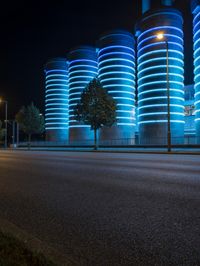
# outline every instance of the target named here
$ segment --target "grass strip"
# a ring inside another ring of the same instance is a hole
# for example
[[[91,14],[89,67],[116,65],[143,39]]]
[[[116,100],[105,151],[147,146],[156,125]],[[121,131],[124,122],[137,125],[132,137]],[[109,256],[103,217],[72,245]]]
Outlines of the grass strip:
[[[26,244],[9,234],[6,234],[2,232],[0,232],[0,266],[57,266],[53,262],[45,257],[42,253],[38,252],[34,252],[27,248]]]

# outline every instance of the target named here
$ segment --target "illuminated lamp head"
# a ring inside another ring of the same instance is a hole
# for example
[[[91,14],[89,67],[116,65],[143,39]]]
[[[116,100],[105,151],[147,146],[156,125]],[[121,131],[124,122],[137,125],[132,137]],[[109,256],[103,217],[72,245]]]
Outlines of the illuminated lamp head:
[[[162,33],[158,33],[156,36],[157,39],[159,40],[163,40],[164,38],[164,34]]]

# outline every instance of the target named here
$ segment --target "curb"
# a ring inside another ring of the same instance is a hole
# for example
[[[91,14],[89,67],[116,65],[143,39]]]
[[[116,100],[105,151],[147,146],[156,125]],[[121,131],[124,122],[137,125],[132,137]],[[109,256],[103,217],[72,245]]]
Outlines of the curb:
[[[54,248],[50,247],[45,243],[38,238],[35,237],[24,231],[14,224],[4,219],[0,218],[0,230],[4,233],[9,234],[16,238],[25,243],[28,248],[33,251],[42,253],[45,257],[49,258],[53,262],[60,266],[78,266],[79,264],[56,250]]]
[[[86,150],[64,149],[50,149],[34,148],[30,149],[30,150],[22,148],[18,148],[20,149],[12,149],[8,151],[28,151],[26,152],[38,151],[57,152],[80,152],[99,153],[125,153],[132,154],[130,153],[137,154],[158,154],[175,155],[200,155],[200,152],[190,151],[173,151],[169,152],[161,151],[156,151],[134,150],[112,150]]]

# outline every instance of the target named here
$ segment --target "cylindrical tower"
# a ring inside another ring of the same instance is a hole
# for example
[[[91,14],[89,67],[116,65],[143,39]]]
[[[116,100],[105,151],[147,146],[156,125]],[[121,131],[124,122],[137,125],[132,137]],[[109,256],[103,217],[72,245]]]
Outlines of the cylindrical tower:
[[[151,1],[149,0],[142,0],[142,12],[143,14],[149,10],[151,6]]]
[[[138,25],[138,83],[138,118],[140,143],[147,144],[167,144],[168,118],[168,89],[169,87],[170,101],[170,119],[172,143],[179,143],[183,141],[184,131],[184,79],[183,75],[184,71],[183,52],[183,33],[182,29],[183,25],[183,21],[181,13],[175,9],[171,8],[160,8],[162,9],[149,11],[142,18]],[[161,41],[157,38],[158,34],[164,37]]]
[[[198,141],[200,141],[200,94],[200,0],[195,0],[193,1],[192,2],[192,12],[194,17],[193,24],[193,30],[194,38],[193,36],[194,42],[194,71],[195,89],[195,120],[196,130],[196,134],[198,137]]]
[[[66,59],[62,58],[56,58],[47,62],[45,69],[45,74],[46,78],[45,85],[46,90],[45,101],[45,122],[46,136],[46,140],[51,141],[57,141],[68,142],[68,74],[67,63]]]
[[[86,46],[82,46],[74,49],[68,54],[69,66],[69,139],[71,144],[75,143],[86,144],[90,144],[93,139],[93,133],[90,129],[90,126],[76,121],[73,114],[74,108],[80,100],[81,94],[92,79],[96,77],[98,73],[96,48]]]
[[[118,140],[117,143],[124,140],[122,139],[129,139],[134,142],[135,132],[135,60],[134,39],[133,35],[125,31],[114,31],[106,34],[101,37],[98,43],[98,58],[99,74],[99,78],[103,86],[116,102],[117,108],[117,120],[116,125],[114,125],[110,128],[102,128],[100,132],[100,140],[104,141],[112,139]]]

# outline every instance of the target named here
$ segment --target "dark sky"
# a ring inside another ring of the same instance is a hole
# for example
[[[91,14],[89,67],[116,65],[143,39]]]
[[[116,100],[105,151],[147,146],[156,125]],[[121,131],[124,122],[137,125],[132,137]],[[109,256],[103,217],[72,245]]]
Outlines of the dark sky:
[[[81,1],[73,0],[55,0],[52,2],[49,0],[32,1],[30,0],[25,2],[21,1],[15,1],[15,4],[9,1],[1,7],[0,16],[0,49],[1,55],[0,60],[0,96],[7,100],[9,105],[9,118],[12,119],[15,113],[19,110],[22,105],[29,104],[32,100],[43,112],[44,105],[43,66],[48,59],[59,56],[65,57],[69,49],[78,45],[94,45],[99,35],[105,31],[119,28],[128,30],[133,32],[135,22],[140,15],[140,0],[105,0],[97,1],[85,0]],[[186,66],[185,68],[186,76],[185,84],[192,83],[192,24],[189,5],[190,0],[177,0],[176,6],[184,12],[185,20],[185,47],[187,52],[185,54]],[[0,119],[2,119],[2,108],[0,105]],[[154,0],[155,4],[158,1]]]

